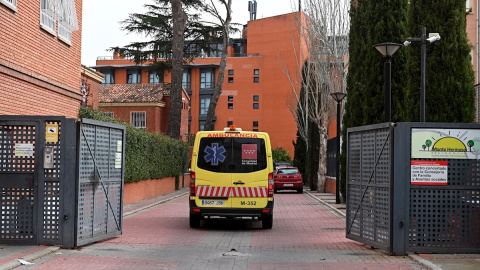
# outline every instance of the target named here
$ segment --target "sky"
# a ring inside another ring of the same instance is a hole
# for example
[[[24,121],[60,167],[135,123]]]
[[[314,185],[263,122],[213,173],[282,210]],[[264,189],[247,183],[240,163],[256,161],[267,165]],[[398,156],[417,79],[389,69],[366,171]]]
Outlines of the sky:
[[[93,67],[98,56],[111,56],[113,52],[107,51],[108,48],[116,46],[123,46],[135,41],[137,41],[143,37],[133,34],[129,34],[125,31],[120,30],[121,25],[120,22],[124,20],[132,13],[146,13],[144,5],[155,3],[152,0],[83,0],[82,42],[82,64]],[[298,10],[298,0],[257,0],[257,19],[265,18],[288,13]],[[232,0],[232,22],[242,24],[246,24],[250,17],[248,9],[248,0]]]

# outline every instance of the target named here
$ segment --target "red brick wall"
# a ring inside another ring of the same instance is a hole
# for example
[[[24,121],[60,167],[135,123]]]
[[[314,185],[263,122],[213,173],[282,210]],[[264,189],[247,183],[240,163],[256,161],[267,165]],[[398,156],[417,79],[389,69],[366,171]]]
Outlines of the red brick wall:
[[[72,32],[71,47],[40,27],[40,1],[26,1],[17,1],[17,13],[0,3],[0,114],[20,114],[61,115],[69,117],[77,117],[80,104],[81,44],[82,0],[75,0],[79,30]]]

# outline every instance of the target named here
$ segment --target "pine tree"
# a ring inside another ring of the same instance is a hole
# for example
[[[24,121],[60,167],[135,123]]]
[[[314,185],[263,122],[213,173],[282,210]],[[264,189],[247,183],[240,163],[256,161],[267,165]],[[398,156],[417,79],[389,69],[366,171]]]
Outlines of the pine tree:
[[[425,118],[427,122],[473,122],[475,113],[474,73],[472,67],[470,53],[466,32],[466,13],[464,0],[441,1],[429,0],[412,0],[409,9],[409,15],[408,34],[414,37],[420,37],[422,27],[426,27],[427,32],[440,33],[441,40],[431,44],[427,44],[425,83],[426,87]],[[420,121],[420,79],[421,53],[420,42],[411,44],[408,48],[408,88],[412,94],[412,113],[414,117],[413,121]]]

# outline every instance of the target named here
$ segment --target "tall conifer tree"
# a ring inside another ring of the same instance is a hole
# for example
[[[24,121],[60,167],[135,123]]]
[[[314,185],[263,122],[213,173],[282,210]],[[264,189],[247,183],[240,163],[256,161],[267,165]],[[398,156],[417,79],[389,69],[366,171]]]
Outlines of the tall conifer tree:
[[[353,0],[351,4],[351,17],[349,51],[349,69],[347,79],[347,91],[346,112],[343,119],[343,141],[346,142],[346,132],[347,128],[384,122],[385,117],[384,96],[384,60],[382,56],[373,46],[380,43],[389,42],[402,43],[406,37],[407,10],[408,0],[387,0],[383,1],[373,0]],[[401,49],[392,57],[392,121],[410,121],[409,106],[409,96],[406,87],[405,73],[406,55],[405,50]],[[346,164],[345,159],[346,145],[345,142],[342,146],[342,173],[341,190],[345,196],[345,174]]]
[[[420,37],[422,27],[426,27],[427,33],[432,32],[440,34],[441,40],[431,44],[427,44],[426,59],[426,97],[425,116],[426,122],[473,122],[475,113],[475,101],[474,78],[470,53],[471,49],[468,43],[466,32],[466,13],[464,0],[434,1],[436,0],[412,0],[409,9],[409,15],[408,34],[414,37]],[[413,121],[420,121],[420,82],[421,52],[420,43],[412,43],[408,48],[408,88],[412,94],[412,107]]]

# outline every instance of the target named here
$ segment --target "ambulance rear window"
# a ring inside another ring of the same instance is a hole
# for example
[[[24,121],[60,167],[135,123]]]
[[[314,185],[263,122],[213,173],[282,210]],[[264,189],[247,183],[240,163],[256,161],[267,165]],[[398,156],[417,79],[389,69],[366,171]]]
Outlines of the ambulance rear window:
[[[200,141],[198,156],[197,167],[209,171],[221,173],[248,173],[262,170],[267,168],[267,161],[265,144],[265,140],[260,138],[244,138],[218,137],[216,138],[202,138]]]

